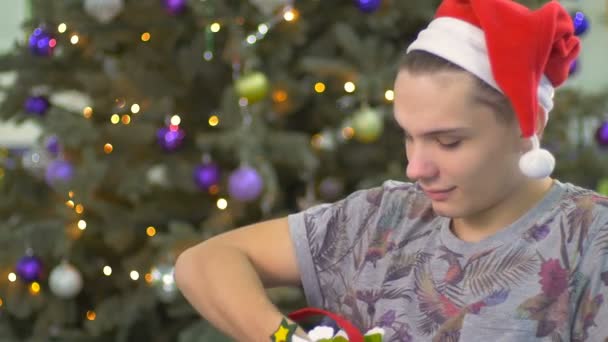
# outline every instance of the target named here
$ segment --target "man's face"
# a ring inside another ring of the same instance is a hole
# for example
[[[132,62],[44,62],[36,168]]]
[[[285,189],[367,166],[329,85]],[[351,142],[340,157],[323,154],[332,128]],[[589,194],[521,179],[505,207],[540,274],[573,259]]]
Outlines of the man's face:
[[[430,74],[414,75],[403,69],[398,75],[395,82],[394,116],[397,122],[405,131],[406,154],[408,159],[407,176],[412,180],[417,181],[432,201],[434,210],[440,215],[455,218],[474,217],[504,201],[524,179],[518,168],[521,144],[520,136],[516,120],[511,123],[499,122],[491,108],[486,105],[474,102],[471,93],[476,90],[474,79],[465,72],[441,72]]]

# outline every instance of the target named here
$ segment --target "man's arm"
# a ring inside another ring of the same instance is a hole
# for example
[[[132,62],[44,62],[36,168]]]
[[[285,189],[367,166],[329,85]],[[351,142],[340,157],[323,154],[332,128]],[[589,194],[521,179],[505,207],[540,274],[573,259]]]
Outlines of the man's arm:
[[[175,267],[175,277],[177,285],[186,298],[197,311],[214,326],[238,341],[268,341],[271,334],[278,328],[283,316],[267,297],[265,288],[284,285],[300,285],[300,277],[293,245],[290,236],[287,218],[281,218],[244,227],[219,235],[186,250],[178,257]]]

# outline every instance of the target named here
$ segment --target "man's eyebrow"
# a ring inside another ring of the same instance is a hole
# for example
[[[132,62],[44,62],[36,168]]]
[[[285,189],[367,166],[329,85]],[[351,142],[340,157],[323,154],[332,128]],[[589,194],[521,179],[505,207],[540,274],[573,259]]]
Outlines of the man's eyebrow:
[[[458,134],[469,133],[470,129],[468,128],[461,127],[457,128],[446,128],[436,129],[425,132],[420,135],[424,137],[441,135],[450,134]],[[403,129],[404,133],[409,136],[409,132],[405,129]]]

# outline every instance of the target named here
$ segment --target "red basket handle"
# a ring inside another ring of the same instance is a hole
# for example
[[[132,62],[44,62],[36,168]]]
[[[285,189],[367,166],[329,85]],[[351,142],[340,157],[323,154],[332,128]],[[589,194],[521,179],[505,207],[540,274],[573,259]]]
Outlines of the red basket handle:
[[[349,342],[364,342],[364,337],[362,333],[350,322],[344,318],[338,315],[321,309],[315,308],[305,308],[293,312],[288,315],[289,318],[297,322],[303,319],[318,315],[326,316],[332,319],[341,329],[345,331],[346,335],[348,336]]]

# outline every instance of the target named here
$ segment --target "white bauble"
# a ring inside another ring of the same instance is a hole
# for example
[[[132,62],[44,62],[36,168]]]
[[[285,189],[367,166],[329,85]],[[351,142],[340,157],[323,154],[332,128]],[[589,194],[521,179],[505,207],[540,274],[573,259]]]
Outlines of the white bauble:
[[[75,297],[82,290],[83,284],[83,280],[80,272],[73,265],[64,262],[55,267],[51,272],[49,278],[49,286],[53,294],[60,298],[69,299]]]
[[[93,17],[99,21],[99,22],[104,24],[109,22],[117,16],[123,10],[124,6],[124,0],[84,0],[84,9],[87,14]]]

